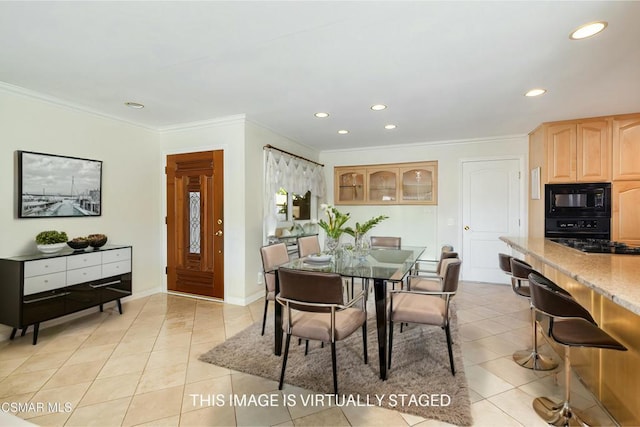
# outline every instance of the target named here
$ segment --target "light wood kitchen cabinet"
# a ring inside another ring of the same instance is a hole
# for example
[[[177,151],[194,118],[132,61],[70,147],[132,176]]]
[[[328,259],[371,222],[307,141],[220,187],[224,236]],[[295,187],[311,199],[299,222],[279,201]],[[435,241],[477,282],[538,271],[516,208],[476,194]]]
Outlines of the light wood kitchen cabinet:
[[[398,168],[388,167],[382,167],[380,168],[367,168],[367,181],[368,195],[367,200],[372,203],[379,204],[397,204],[398,200]]]
[[[398,204],[418,204],[433,205],[437,204],[437,161],[429,161],[425,162],[384,164],[375,165],[341,166],[334,168],[334,203],[338,205],[367,204],[371,205]]]
[[[334,204],[361,204],[365,202],[365,182],[366,172],[364,168],[354,168],[349,167],[345,168],[334,168]]]
[[[611,240],[620,241],[630,244],[640,245],[640,215],[638,215],[638,208],[640,205],[640,180],[638,181],[614,181],[612,185],[612,215]]]
[[[399,173],[402,185],[400,187],[400,201],[404,204],[421,204],[426,201],[437,200],[437,179],[436,172],[433,165],[426,165],[413,165],[400,168]]]
[[[566,123],[548,124],[546,130],[546,142],[548,182],[553,183],[594,182],[605,182],[611,180],[611,120],[601,119]]]
[[[615,117],[613,121],[613,180],[640,180],[640,113],[635,115]]]

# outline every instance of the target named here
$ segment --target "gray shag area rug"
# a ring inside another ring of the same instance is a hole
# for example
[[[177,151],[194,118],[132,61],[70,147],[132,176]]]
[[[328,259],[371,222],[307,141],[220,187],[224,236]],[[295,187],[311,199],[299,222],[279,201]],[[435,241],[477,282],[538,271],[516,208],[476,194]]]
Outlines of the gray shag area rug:
[[[309,355],[304,355],[304,343],[298,346],[298,340],[292,336],[285,376],[282,404],[298,405],[326,405],[330,402],[338,406],[379,406],[427,418],[463,426],[472,425],[468,386],[465,376],[454,306],[451,327],[456,375],[452,376],[450,369],[445,334],[441,328],[418,325],[405,326],[403,334],[399,330],[399,325],[395,324],[392,363],[386,382],[380,379],[375,314],[370,311],[367,325],[369,363],[364,365],[361,329],[345,340],[337,342],[338,396],[332,396],[333,388],[330,344],[322,348],[318,342],[309,342]],[[261,322],[257,322],[201,356],[199,360],[279,382],[282,358],[273,354],[273,316],[267,320],[265,335],[261,336]],[[286,396],[288,384],[309,390],[313,394],[304,396]],[[248,404],[253,396],[241,396],[241,404]],[[265,396],[254,396],[255,403]]]

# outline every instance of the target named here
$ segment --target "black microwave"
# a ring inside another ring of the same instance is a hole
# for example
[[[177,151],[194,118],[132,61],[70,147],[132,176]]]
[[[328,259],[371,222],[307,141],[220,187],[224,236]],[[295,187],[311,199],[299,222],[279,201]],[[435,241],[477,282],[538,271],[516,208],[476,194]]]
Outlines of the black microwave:
[[[611,218],[611,183],[577,183],[575,184],[545,184],[545,214],[546,218]]]

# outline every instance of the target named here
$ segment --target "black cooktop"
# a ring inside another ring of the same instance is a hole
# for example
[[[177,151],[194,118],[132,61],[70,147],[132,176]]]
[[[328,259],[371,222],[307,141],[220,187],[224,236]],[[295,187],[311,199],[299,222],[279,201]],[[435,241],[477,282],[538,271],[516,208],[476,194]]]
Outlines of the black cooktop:
[[[604,239],[574,238],[552,238],[551,241],[588,253],[602,253],[619,254],[640,255],[640,247],[633,246],[629,246],[625,243],[612,241]]]

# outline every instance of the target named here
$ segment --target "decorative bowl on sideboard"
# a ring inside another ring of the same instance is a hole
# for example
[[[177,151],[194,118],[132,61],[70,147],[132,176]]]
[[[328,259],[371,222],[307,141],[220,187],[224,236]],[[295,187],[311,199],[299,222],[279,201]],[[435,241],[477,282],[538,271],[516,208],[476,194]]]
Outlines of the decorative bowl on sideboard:
[[[68,245],[64,242],[61,243],[47,244],[38,244],[37,247],[38,251],[45,254],[52,254],[57,252],[61,250]]]
[[[74,239],[67,242],[67,245],[76,251],[80,251],[83,250],[89,246],[89,240],[85,239]]]
[[[89,245],[95,249],[99,248],[105,245],[107,241],[107,236],[103,234],[93,234],[88,236],[87,235],[88,242],[89,240]]]

